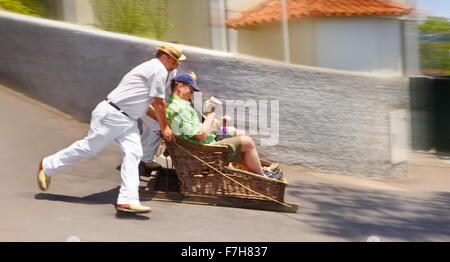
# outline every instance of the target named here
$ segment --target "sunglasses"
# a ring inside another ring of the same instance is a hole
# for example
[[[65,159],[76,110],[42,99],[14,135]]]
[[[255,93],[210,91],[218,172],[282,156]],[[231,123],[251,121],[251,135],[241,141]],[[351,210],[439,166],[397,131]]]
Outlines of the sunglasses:
[[[178,65],[180,62],[172,57],[170,56],[168,56],[169,60],[170,60],[172,65]]]
[[[194,93],[194,89],[189,85],[187,84],[185,85],[189,90],[192,95]]]

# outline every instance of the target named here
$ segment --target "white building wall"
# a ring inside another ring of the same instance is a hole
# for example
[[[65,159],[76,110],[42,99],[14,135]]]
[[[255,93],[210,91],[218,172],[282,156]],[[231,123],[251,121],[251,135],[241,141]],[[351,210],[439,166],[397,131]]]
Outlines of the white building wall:
[[[211,49],[222,51],[228,51],[227,29],[225,24],[226,16],[226,0],[210,0],[209,3],[210,23],[211,29],[210,27],[211,35]]]
[[[64,21],[78,24],[88,26],[93,26],[95,23],[95,16],[91,5],[90,0],[61,0],[62,8],[62,13]]]
[[[289,24],[290,40],[290,48],[291,62],[297,64],[312,66],[317,66],[316,57],[316,43],[315,30],[315,19],[307,17],[308,18],[303,18],[294,20]]]
[[[318,18],[316,21],[316,48],[317,66],[321,67],[352,71],[377,72],[401,74],[402,70],[401,47],[401,38],[400,25],[398,19],[366,18]]]
[[[226,5],[230,16],[233,16],[247,10],[247,9],[252,8],[258,5],[259,4],[266,2],[266,0],[226,0]]]
[[[167,41],[211,49],[211,34],[210,25],[211,23],[209,9],[209,0],[169,0],[169,22],[173,25],[165,37]]]
[[[403,45],[404,67],[404,71],[405,75],[416,75],[421,74],[420,61],[420,53],[419,55],[420,45],[418,23],[413,17],[407,17],[402,21],[403,25]]]
[[[402,47],[401,34],[399,22],[395,19],[366,18],[336,18],[304,18],[291,21],[289,25],[290,36],[291,58],[292,63],[354,71],[385,71],[398,73],[402,71]],[[169,20],[173,26],[166,35],[166,41],[174,42],[217,50],[240,53],[277,60],[282,60],[282,46],[281,25],[277,23],[238,30],[225,30],[223,22],[225,16],[230,17],[266,1],[264,0],[170,0]],[[95,24],[95,18],[89,0],[62,0],[64,17],[66,21],[84,25],[90,25]],[[410,25],[404,31],[405,73],[413,74],[418,72],[418,57],[417,30]],[[401,3],[414,4],[415,0],[396,0]]]
[[[252,28],[244,28],[237,30],[236,38],[237,42],[237,53],[244,54],[269,59],[283,61],[283,51],[281,31],[281,27],[279,23],[272,23],[272,24],[260,26]]]
[[[248,9],[256,6],[261,3],[267,0],[225,0],[226,14],[227,18],[234,17],[240,14]],[[234,53],[239,53],[239,47],[240,43],[238,30],[228,29],[227,32],[228,47],[228,51]]]
[[[95,23],[95,17],[92,6],[90,2],[90,0],[76,0],[75,8],[76,18],[76,23],[82,25],[93,26]]]
[[[76,1],[74,0],[62,0],[62,8],[63,18],[65,22],[76,23],[77,23],[76,12]]]
[[[206,48],[212,48],[211,40],[212,41],[210,26],[211,23],[210,18],[209,0],[169,0],[169,21],[172,25],[172,26],[165,36],[166,41]],[[88,26],[96,24],[96,19],[90,0],[62,0],[62,6],[64,21]],[[222,41],[220,38],[218,41]]]

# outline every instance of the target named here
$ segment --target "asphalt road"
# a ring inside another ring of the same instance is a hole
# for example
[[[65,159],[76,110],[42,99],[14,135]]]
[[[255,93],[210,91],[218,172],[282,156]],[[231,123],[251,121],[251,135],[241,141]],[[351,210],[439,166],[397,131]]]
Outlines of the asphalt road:
[[[114,207],[120,182],[120,175],[116,168],[120,163],[120,152],[115,144],[110,145],[96,157],[76,164],[63,170],[54,177],[49,190],[44,193],[39,191],[36,182],[36,172],[40,159],[65,147],[85,135],[89,127],[50,107],[4,87],[0,87],[0,129],[1,145],[0,162],[1,166],[0,201],[2,208],[0,219],[0,241],[49,241],[64,242],[68,240],[93,241],[241,241],[273,242],[284,241],[379,241],[450,241],[450,164],[430,154],[412,153],[410,159],[410,177],[403,179],[364,179],[332,174],[320,173],[293,167],[284,167],[289,183],[286,193],[286,202],[299,203],[300,208],[297,214],[152,201],[142,202],[154,208],[151,214],[139,216],[117,216]]]

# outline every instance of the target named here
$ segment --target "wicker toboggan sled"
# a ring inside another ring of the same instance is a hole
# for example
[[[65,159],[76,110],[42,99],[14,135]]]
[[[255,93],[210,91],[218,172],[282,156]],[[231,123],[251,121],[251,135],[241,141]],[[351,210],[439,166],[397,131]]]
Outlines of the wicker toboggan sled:
[[[279,180],[270,179],[247,171],[238,163],[232,163],[232,168],[224,159],[224,154],[228,151],[228,146],[218,145],[204,145],[193,143],[176,136],[176,142],[165,142],[167,152],[170,156],[175,169],[180,191],[178,194],[175,192],[160,192],[147,188],[143,195],[150,199],[157,200],[164,200],[180,202],[256,209],[285,212],[296,212],[298,208],[298,204],[289,204],[284,202],[285,189],[287,185],[287,180],[283,177]],[[272,163],[265,161],[261,161],[263,166],[270,166]]]

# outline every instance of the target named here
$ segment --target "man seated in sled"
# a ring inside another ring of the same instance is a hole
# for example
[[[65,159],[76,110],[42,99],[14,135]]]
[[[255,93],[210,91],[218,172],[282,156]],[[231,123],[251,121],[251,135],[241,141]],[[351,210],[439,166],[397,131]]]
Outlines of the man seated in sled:
[[[205,119],[202,124],[195,110],[189,102],[195,92],[200,90],[196,82],[194,75],[188,74],[179,74],[172,80],[171,89],[171,94],[167,102],[167,107],[166,111],[168,123],[171,128],[173,133],[185,139],[195,143],[206,144],[224,145],[228,146],[228,150],[225,160],[229,162],[240,162],[246,166],[249,171],[267,177],[275,179],[279,179],[283,173],[279,170],[271,171],[264,171],[261,165],[260,159],[254,142],[249,136],[245,135],[235,136],[215,142],[215,136],[210,134],[215,116],[215,106],[210,107],[210,112],[205,115]]]

